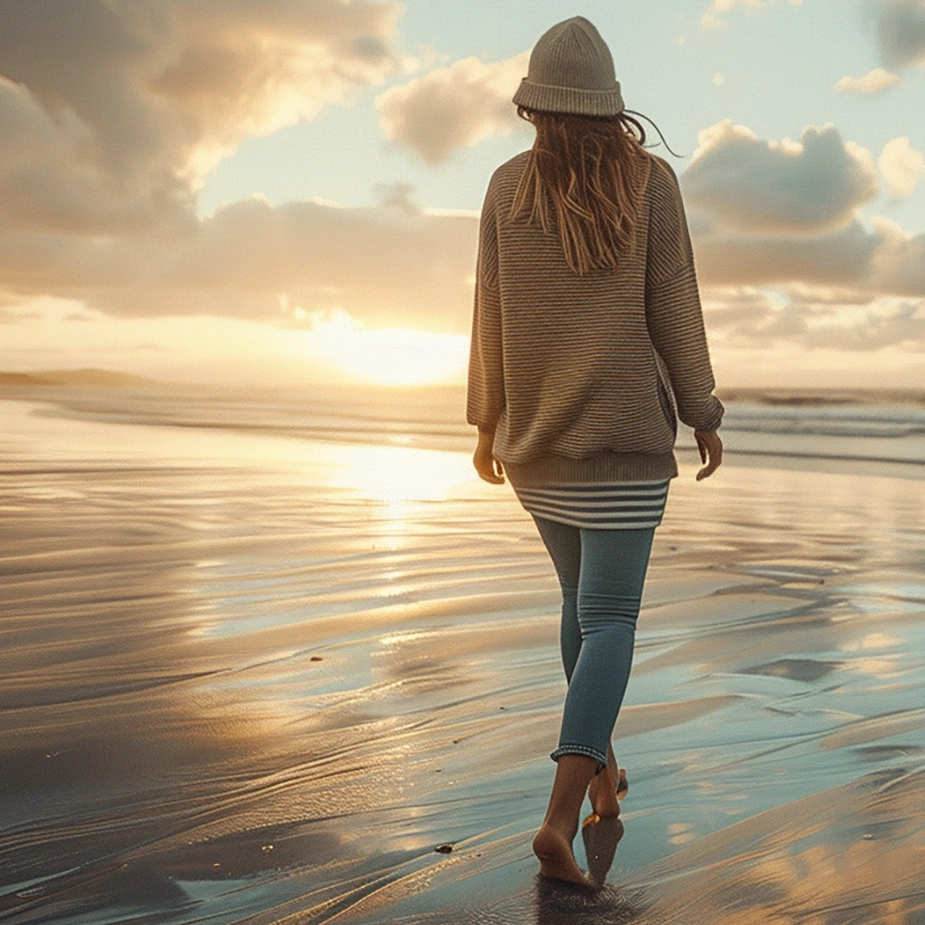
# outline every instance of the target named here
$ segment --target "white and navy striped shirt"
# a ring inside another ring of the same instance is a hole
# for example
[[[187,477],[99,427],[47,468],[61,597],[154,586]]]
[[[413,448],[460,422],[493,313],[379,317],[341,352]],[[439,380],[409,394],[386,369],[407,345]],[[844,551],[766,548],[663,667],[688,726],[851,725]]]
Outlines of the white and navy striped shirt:
[[[640,481],[600,483],[577,483],[513,488],[525,509],[532,515],[579,528],[612,530],[654,528],[660,524],[666,503],[669,479]]]

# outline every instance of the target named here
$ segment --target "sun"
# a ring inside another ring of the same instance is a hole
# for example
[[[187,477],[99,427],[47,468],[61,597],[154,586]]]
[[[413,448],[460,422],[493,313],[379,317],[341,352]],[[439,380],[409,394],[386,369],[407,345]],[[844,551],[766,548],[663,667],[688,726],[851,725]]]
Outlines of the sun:
[[[306,332],[308,352],[357,383],[389,386],[417,386],[461,381],[467,362],[469,343],[464,335],[426,331],[409,328],[365,328],[344,312],[336,312],[329,316],[315,321],[311,330]]]

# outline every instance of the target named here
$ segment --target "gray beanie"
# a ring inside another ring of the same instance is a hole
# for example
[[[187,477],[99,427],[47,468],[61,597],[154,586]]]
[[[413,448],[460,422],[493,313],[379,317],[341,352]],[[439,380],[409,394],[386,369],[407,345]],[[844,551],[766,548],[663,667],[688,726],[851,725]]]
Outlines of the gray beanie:
[[[554,25],[540,37],[530,56],[528,72],[513,98],[515,104],[533,110],[591,116],[616,116],[625,109],[619,83],[615,78],[613,59],[606,44],[593,24],[583,17],[577,16]]]

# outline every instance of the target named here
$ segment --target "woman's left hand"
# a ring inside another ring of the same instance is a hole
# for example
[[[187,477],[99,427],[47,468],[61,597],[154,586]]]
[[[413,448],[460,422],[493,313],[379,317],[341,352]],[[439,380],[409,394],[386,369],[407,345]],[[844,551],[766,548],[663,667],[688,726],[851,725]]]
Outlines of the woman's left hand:
[[[473,457],[473,463],[480,478],[492,484],[503,484],[505,480],[501,462],[494,457],[492,451],[493,435],[479,430],[478,444]]]

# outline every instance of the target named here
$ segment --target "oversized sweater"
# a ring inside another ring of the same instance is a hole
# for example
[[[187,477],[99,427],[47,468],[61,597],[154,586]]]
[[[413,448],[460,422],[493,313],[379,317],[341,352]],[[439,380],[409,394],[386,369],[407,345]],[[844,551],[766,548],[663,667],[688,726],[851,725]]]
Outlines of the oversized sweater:
[[[481,215],[467,402],[468,423],[494,435],[493,450],[515,485],[671,478],[678,473],[673,451],[677,427],[676,416],[696,430],[711,431],[720,425],[724,406],[712,395],[714,384],[702,317],[691,244],[678,183],[671,167],[653,156],[630,251],[621,256],[617,267],[578,275],[566,262],[557,230],[543,231],[540,225],[511,219],[511,204],[529,153],[525,151],[499,167],[491,178]]]

